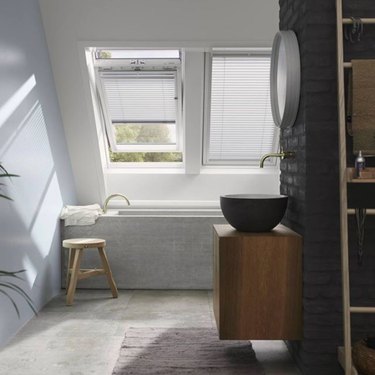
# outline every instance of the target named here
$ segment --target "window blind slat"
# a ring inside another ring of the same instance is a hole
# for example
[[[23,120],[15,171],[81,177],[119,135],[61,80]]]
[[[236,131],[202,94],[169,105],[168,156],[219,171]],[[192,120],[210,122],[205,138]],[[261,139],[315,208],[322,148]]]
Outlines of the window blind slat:
[[[275,128],[271,113],[269,80],[270,72],[270,56],[217,56],[213,55],[212,60],[210,114],[208,149],[207,157],[208,161],[258,161],[262,155],[273,150],[274,144]]]
[[[137,122],[176,122],[176,90],[175,77],[172,75],[148,78],[141,75],[128,76],[102,77],[103,84],[107,99],[109,112],[112,122],[122,122],[126,123]]]

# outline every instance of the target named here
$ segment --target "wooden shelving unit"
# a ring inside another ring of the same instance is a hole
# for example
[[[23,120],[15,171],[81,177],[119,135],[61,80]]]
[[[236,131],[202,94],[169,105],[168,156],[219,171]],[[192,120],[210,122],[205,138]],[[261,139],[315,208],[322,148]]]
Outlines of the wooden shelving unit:
[[[341,258],[342,280],[344,339],[344,346],[338,349],[338,359],[345,371],[345,375],[359,375],[352,362],[351,341],[351,313],[375,313],[375,307],[351,306],[350,301],[349,259],[348,232],[348,214],[353,213],[354,209],[348,209],[348,184],[375,184],[375,177],[365,178],[355,178],[353,168],[347,168],[346,141],[346,122],[345,99],[344,69],[350,69],[353,65],[349,62],[344,62],[343,26],[353,23],[352,18],[343,18],[343,8],[342,4],[343,0],[336,0],[337,32],[337,66],[338,78],[339,142],[339,158],[340,180],[340,214],[341,236]],[[361,18],[362,24],[375,24],[375,18]]]

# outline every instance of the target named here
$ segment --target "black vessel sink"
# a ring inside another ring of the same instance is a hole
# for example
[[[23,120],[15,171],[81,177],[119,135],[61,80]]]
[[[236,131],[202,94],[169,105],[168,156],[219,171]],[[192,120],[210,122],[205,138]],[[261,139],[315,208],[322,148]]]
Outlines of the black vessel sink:
[[[220,196],[220,203],[223,214],[227,221],[236,229],[243,232],[265,232],[271,230],[280,223],[285,213],[287,205],[288,197],[283,195],[244,194],[233,194],[233,195]]]

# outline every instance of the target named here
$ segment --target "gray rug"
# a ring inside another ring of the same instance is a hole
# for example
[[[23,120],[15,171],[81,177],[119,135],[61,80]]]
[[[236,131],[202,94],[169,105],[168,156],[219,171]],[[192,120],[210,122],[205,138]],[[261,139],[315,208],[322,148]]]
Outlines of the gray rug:
[[[162,375],[183,374],[201,375],[206,374],[218,374],[222,375],[233,374],[260,375],[265,374],[256,358],[250,342],[246,341],[220,341],[216,329],[202,328],[169,329],[155,328],[129,328],[126,333],[116,365],[113,371],[113,375],[125,375],[135,374],[139,375],[158,374]]]

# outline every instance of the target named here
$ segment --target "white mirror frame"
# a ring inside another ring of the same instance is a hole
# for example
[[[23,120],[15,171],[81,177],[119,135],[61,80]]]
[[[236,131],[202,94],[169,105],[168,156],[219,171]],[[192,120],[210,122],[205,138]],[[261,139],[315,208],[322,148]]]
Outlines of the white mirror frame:
[[[282,128],[292,127],[296,119],[299,105],[300,93],[300,87],[301,73],[299,48],[297,38],[293,31],[290,30],[286,31],[279,31],[275,36],[273,43],[271,59],[271,74],[270,78],[271,104],[273,119],[276,126]]]

